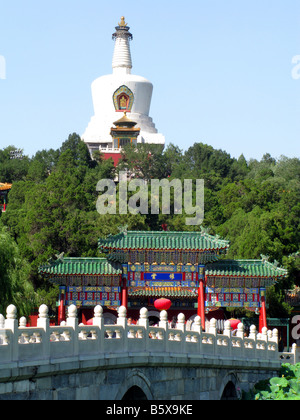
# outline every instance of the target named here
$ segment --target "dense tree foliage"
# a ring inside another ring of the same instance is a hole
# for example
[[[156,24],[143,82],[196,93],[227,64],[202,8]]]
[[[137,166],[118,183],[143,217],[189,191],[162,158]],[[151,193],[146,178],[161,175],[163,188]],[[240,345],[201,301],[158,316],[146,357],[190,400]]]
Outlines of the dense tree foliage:
[[[32,308],[35,302],[35,295],[33,287],[29,280],[29,272],[30,268],[28,262],[23,259],[17,245],[6,229],[1,223],[0,226],[0,282],[1,286],[0,295],[0,313],[6,314],[7,303],[14,304],[18,307],[18,312],[20,316],[29,315]]]
[[[233,158],[226,152],[201,143],[196,143],[185,152],[171,144],[163,150],[160,146],[142,144],[135,148],[127,146],[123,152],[123,157],[117,169],[111,160],[104,160],[99,152],[91,158],[87,148],[75,132],[64,142],[59,150],[42,150],[31,158],[24,156],[18,159],[11,159],[11,151],[17,150],[13,146],[0,151],[0,182],[12,182],[13,186],[9,194],[9,205],[6,213],[2,214],[1,221],[6,227],[6,234],[24,262],[24,273],[36,289],[38,302],[47,300],[47,294],[53,293],[52,288],[38,276],[38,266],[62,252],[70,256],[98,256],[97,241],[100,236],[118,233],[118,228],[125,225],[134,230],[160,230],[166,227],[170,230],[200,230],[201,226],[187,226],[185,222],[186,214],[174,214],[174,194],[171,194],[171,215],[151,214],[149,205],[149,214],[101,215],[96,210],[97,193],[96,186],[100,179],[114,180],[119,170],[126,170],[136,178],[141,178],[150,183],[151,179],[181,180],[188,179],[205,179],[205,216],[203,224],[209,231],[231,241],[229,258],[260,258],[261,254],[268,255],[271,261],[275,260],[289,269],[290,277],[273,290],[278,302],[282,302],[282,289],[300,285],[299,271],[300,217],[300,160],[296,158],[291,159],[283,156],[276,160],[266,153],[260,161],[254,160],[247,162],[243,155],[238,159]],[[11,299],[11,295],[0,292],[2,300]]]

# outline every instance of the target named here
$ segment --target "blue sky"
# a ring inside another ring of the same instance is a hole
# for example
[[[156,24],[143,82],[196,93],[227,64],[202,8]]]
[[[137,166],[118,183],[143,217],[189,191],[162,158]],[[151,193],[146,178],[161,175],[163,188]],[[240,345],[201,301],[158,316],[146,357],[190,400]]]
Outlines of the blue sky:
[[[14,144],[30,156],[42,149],[58,148],[71,132],[83,133],[93,113],[91,83],[98,77],[112,72],[111,65],[114,45],[111,36],[121,16],[125,16],[134,37],[131,47],[133,63],[132,73],[146,77],[153,83],[154,89],[150,113],[159,131],[165,135],[167,144],[172,142],[184,150],[199,141],[228,152],[235,158],[243,153],[246,159],[254,158],[259,159],[267,152],[277,159],[281,155],[300,158],[300,76],[291,60],[298,56],[300,61],[300,0],[172,0],[151,0],[106,1],[98,0],[42,0],[9,0],[1,3],[0,22],[0,63],[6,61],[5,79],[0,67],[0,149]],[[299,75],[299,79],[291,75]]]

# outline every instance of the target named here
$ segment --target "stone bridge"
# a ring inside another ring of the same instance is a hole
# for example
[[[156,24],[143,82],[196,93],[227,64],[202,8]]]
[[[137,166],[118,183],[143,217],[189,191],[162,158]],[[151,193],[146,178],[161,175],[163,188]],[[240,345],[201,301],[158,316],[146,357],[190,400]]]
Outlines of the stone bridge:
[[[117,325],[104,325],[102,306],[96,306],[92,326],[78,325],[77,311],[75,306],[69,306],[67,320],[59,326],[49,327],[48,308],[44,305],[40,306],[37,327],[26,327],[26,318],[21,318],[18,323],[16,308],[12,305],[7,308],[6,319],[0,314],[0,399],[65,400],[204,400],[237,399],[243,391],[247,391],[259,380],[276,376],[282,362],[282,358],[288,358],[290,363],[294,363],[296,359],[296,348],[289,354],[278,354],[278,332],[263,330],[261,334],[257,334],[256,327],[252,326],[248,337],[245,336],[243,323],[239,325],[236,335],[232,334],[230,323],[226,322],[223,334],[218,334],[215,319],[211,320],[208,331],[202,331],[200,317],[196,318],[191,328],[187,330],[183,313],[179,315],[176,329],[170,329],[168,322],[167,312],[161,311],[159,326],[155,327],[149,326],[147,308],[141,309],[138,325],[127,325],[126,311],[124,307],[119,308]]]

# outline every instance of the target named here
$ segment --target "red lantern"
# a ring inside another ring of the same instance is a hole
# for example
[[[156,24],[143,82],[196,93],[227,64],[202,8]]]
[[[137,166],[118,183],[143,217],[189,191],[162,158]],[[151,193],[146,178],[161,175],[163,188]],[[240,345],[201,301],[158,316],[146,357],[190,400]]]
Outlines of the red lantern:
[[[164,298],[160,298],[160,299],[155,300],[154,304],[155,308],[161,311],[164,310],[169,310],[172,304],[172,302],[168,299]]]
[[[231,318],[233,319],[229,319],[231,327],[234,330],[236,330],[238,326],[241,322],[240,320],[236,319],[235,319]]]

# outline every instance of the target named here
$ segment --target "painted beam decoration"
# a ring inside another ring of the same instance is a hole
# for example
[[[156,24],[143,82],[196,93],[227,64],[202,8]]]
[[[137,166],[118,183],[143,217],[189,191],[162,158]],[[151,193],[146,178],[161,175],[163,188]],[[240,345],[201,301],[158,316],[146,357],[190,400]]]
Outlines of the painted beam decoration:
[[[261,289],[257,288],[252,289],[244,288],[206,288],[205,301],[205,307],[210,308],[231,307],[251,309],[255,310],[256,308],[260,308],[261,304],[260,302],[261,300]]]
[[[214,277],[208,277],[205,290],[205,306],[208,308],[233,307],[240,308],[244,307],[249,310],[254,310],[261,307],[261,298],[262,292],[265,292],[266,288],[274,284],[275,280],[272,278],[248,277],[237,277],[218,276]]]
[[[99,305],[109,307],[119,307],[121,304],[121,287],[67,287],[65,296],[67,297],[65,301],[66,305],[70,305],[74,304],[78,307],[93,307]]]
[[[139,287],[143,288],[148,287],[164,287],[199,288],[199,276],[204,276],[204,265],[198,266],[190,264],[186,266],[182,265],[141,265],[129,264],[128,266],[123,265],[123,270],[126,274],[127,281],[129,287]]]

